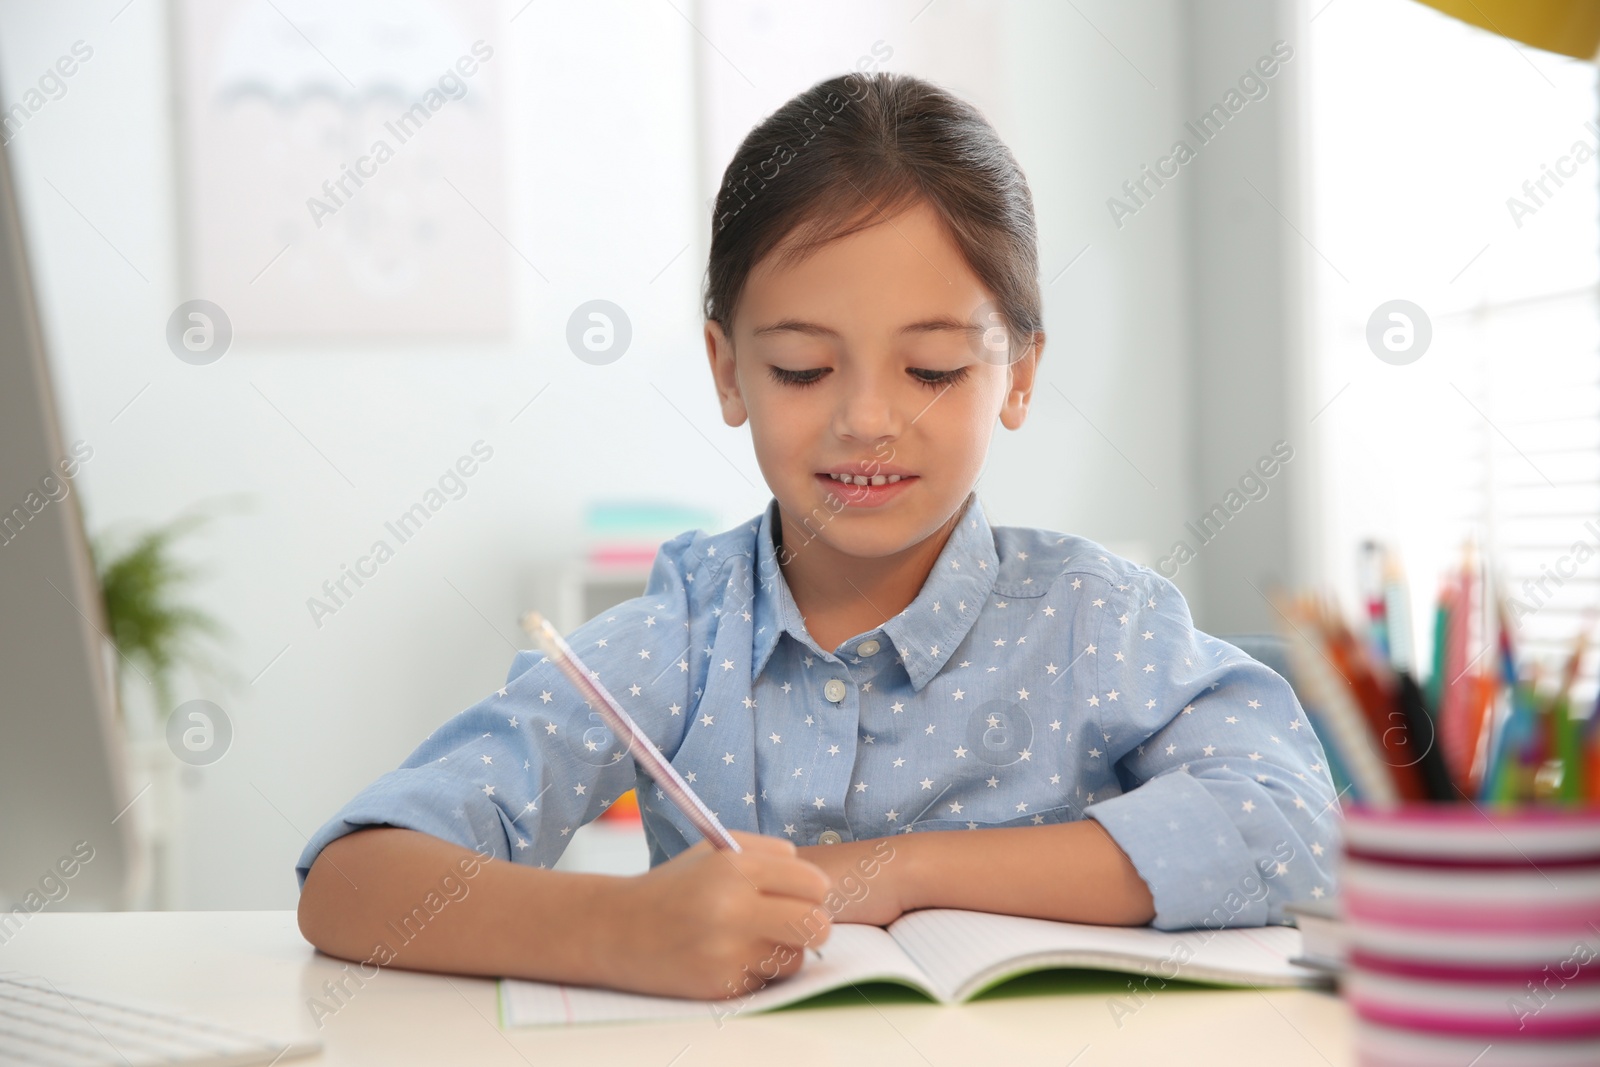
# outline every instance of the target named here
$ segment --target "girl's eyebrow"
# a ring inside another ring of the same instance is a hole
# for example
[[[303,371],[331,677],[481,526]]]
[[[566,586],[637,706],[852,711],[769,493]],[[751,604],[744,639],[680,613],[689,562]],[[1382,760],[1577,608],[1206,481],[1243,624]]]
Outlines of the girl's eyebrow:
[[[981,326],[948,317],[936,317],[903,326],[898,332],[902,334],[917,333],[954,332],[968,334],[982,333]],[[783,332],[790,332],[836,339],[840,336],[838,332],[821,324],[792,319],[783,319],[754,329],[754,335],[759,336]]]

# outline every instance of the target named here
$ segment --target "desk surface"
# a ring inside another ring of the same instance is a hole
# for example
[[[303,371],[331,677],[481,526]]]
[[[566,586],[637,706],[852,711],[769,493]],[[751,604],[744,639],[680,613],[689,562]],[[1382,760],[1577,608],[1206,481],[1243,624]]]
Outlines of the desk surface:
[[[310,1064],[504,1064],[580,1062],[648,1067],[770,1062],[933,1066],[987,1062],[1084,1066],[1133,1063],[1346,1065],[1353,1062],[1351,1015],[1343,1001],[1324,991],[1167,990],[1145,995],[1143,1006],[1116,1019],[1106,992],[1008,997],[953,1007],[875,996],[852,1004],[703,1021],[500,1031],[493,981],[386,970],[371,979],[318,1028],[307,1003],[344,964],[315,952],[299,935],[292,912],[246,912],[39,913],[0,947],[0,970],[41,974],[64,986],[165,1004],[265,1034],[315,1035],[325,1043],[321,1058],[293,1061]]]

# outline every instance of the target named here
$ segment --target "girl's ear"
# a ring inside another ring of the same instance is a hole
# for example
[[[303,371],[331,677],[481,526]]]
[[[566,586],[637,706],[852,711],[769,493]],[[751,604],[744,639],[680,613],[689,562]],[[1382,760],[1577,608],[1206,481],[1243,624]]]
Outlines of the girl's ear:
[[[732,341],[724,334],[720,324],[713,320],[707,320],[705,327],[705,340],[709,363],[725,423],[731,427],[738,427],[746,421],[748,415],[739,385]]]
[[[1000,420],[1007,429],[1016,430],[1022,426],[1026,416],[1035,382],[1037,367],[1042,355],[1045,339],[1044,331],[1035,331],[1029,351],[1008,366],[1009,389],[999,413]]]

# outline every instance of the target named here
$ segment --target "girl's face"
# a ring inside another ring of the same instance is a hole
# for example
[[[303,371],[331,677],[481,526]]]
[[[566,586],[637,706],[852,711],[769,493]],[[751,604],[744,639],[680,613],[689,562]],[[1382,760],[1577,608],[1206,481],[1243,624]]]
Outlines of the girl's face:
[[[826,245],[798,263],[779,268],[770,255],[751,272],[742,291],[729,338],[715,321],[706,323],[707,349],[725,420],[732,427],[749,419],[758,463],[791,528],[801,528],[845,555],[874,558],[902,551],[934,535],[964,501],[984,465],[996,416],[1013,431],[1024,422],[1044,333],[1007,348],[989,292],[967,265],[936,212],[923,201],[902,213]],[[843,484],[833,474],[864,475],[870,485]]]

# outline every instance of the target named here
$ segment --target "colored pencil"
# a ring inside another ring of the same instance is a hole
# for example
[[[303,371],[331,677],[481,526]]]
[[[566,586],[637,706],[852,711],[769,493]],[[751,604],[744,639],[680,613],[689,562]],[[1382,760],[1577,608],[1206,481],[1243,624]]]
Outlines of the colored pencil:
[[[714,847],[735,852],[743,851],[739,844],[660,752],[650,739],[585,666],[550,623],[536,612],[529,612],[522,620],[523,627],[612,729],[622,740],[639,767],[659,786],[664,794]]]

